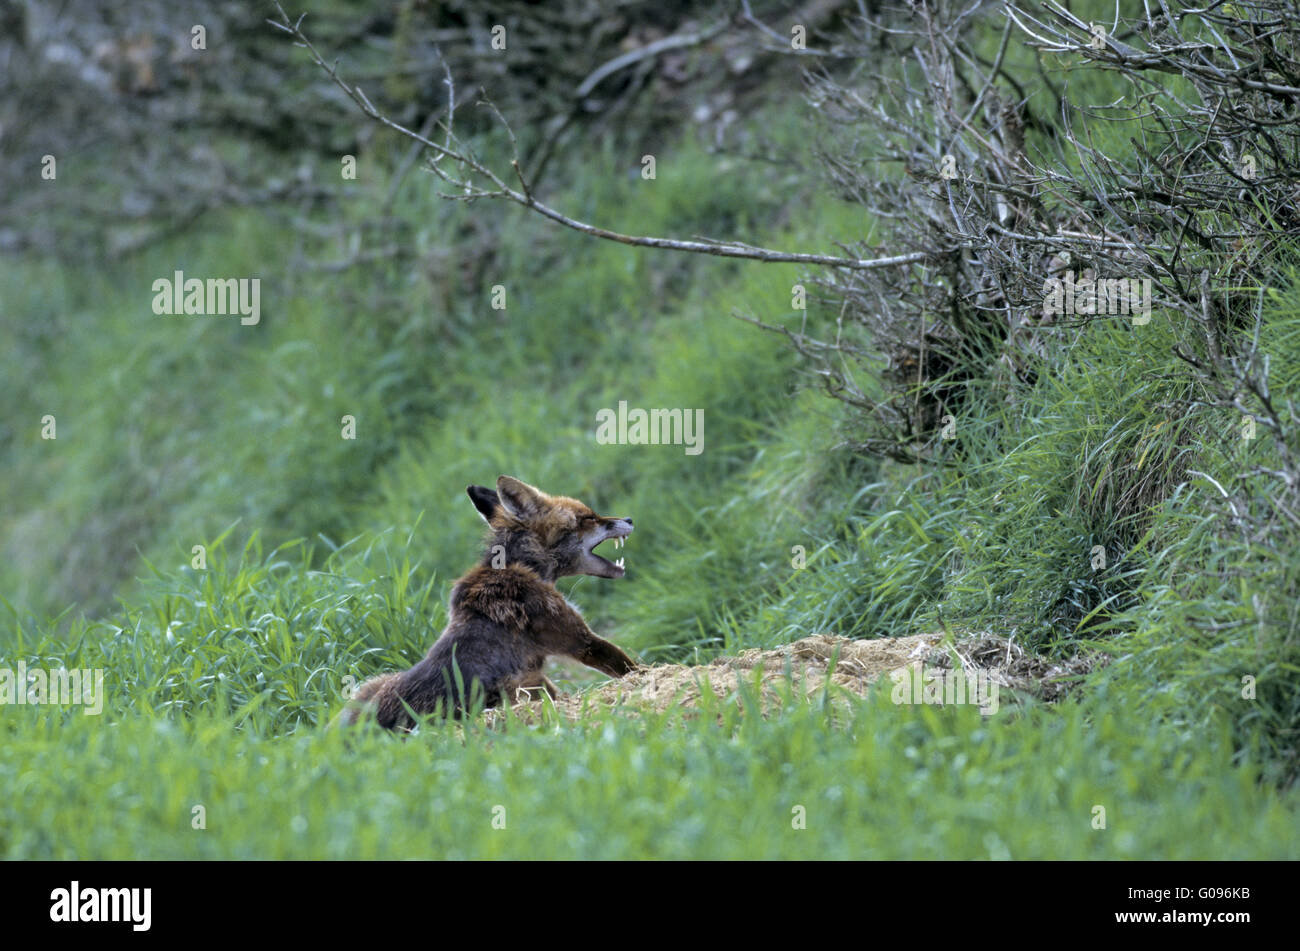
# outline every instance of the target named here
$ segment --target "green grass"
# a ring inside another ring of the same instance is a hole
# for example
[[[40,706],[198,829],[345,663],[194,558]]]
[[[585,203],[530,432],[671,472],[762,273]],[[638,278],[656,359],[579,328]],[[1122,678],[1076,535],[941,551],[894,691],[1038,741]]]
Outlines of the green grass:
[[[1289,858],[1296,853],[1294,806],[1260,787],[1251,768],[1231,768],[1227,737],[1175,733],[1108,697],[1105,716],[1091,703],[984,721],[972,708],[894,707],[886,689],[859,705],[837,726],[816,706],[799,707],[764,721],[737,705],[721,720],[682,721],[679,714],[625,719],[610,713],[578,726],[428,731],[409,741],[366,734],[348,745],[336,733],[262,737],[233,729],[228,718],[127,718],[110,730],[93,717],[25,717],[9,723],[0,774],[11,793],[0,807],[0,852],[10,858],[104,858],[128,855],[170,858],[614,858],[618,857],[815,858]],[[1097,807],[1104,808],[1105,828],[1093,828]],[[807,828],[793,828],[801,805]]]
[[[127,630],[90,629],[67,641],[21,646],[33,664],[107,669],[108,704],[100,718],[51,708],[7,707],[0,770],[12,794],[0,808],[0,848],[10,858],[205,857],[837,857],[841,858],[1292,857],[1297,846],[1296,798],[1262,781],[1258,765],[1235,766],[1228,717],[1191,718],[1179,668],[1198,662],[1195,646],[1135,640],[1128,654],[1092,678],[1078,702],[1018,709],[1007,703],[988,720],[971,709],[894,706],[886,684],[846,715],[830,716],[819,704],[793,705],[763,720],[743,696],[702,716],[597,714],[579,725],[431,727],[409,741],[362,732],[349,743],[317,726],[338,708],[348,670],[385,668],[421,650],[441,612],[428,585],[411,584],[412,565],[392,559],[410,540],[386,537],[367,547],[334,551],[316,573],[296,570],[297,551],[248,549],[227,559],[218,544],[206,573],[168,573],[143,591],[157,617],[126,612]],[[796,805],[806,808],[807,829],[790,826]],[[192,828],[195,805],[204,807],[206,829]],[[505,806],[506,829],[493,827],[496,806]],[[1096,806],[1105,808],[1106,828],[1092,828]],[[22,794],[40,780],[41,796]]]

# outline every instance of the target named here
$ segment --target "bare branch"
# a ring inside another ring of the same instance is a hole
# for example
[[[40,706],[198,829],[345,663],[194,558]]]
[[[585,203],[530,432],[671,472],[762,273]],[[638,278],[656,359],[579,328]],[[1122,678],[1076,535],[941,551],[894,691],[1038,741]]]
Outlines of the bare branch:
[[[517,203],[560,225],[590,236],[632,246],[663,249],[774,263],[797,263],[855,270],[894,268],[931,260],[939,251],[917,251],[884,257],[854,258],[803,252],[789,252],[746,245],[735,242],[710,242],[625,234],[580,221],[538,200],[526,182],[516,153],[512,161],[512,167],[520,183],[519,189],[513,188],[451,135],[441,144],[400,124],[375,107],[359,87],[344,80],[337,71],[337,64],[327,63],[301,29],[302,17],[292,22],[277,1],[282,22],[267,21],[293,37],[298,45],[306,49],[313,62],[371,119],[429,149],[437,159],[446,159],[473,172],[491,184],[491,188],[476,187],[470,177],[456,178],[449,173],[439,172],[441,178],[460,189],[460,194],[443,196],[455,200],[476,200],[480,198],[501,198]]]

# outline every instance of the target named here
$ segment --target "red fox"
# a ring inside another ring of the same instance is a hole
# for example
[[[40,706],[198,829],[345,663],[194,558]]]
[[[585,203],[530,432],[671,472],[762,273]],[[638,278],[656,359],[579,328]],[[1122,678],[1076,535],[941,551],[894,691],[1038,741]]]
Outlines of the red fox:
[[[614,677],[622,676],[639,666],[615,645],[597,636],[554,586],[558,577],[582,574],[614,579],[624,576],[623,558],[613,563],[592,550],[609,539],[619,548],[633,529],[633,519],[600,516],[579,500],[549,495],[517,479],[501,475],[495,491],[473,484],[466,491],[491,530],[487,550],[480,563],[456,581],[449,600],[449,623],[423,660],[404,672],[384,674],[364,682],[335,722],[348,725],[369,716],[386,729],[409,732],[415,722],[412,716],[440,712],[458,717],[472,696],[471,686],[482,690],[484,706],[495,706],[503,696],[512,701],[519,688],[540,687],[555,697],[555,687],[541,672],[546,657],[563,654]]]

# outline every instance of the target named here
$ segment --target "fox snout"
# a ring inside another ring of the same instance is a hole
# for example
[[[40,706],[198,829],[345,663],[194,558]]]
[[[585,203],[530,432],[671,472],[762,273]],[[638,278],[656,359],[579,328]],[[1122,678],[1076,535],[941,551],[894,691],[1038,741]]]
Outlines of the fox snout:
[[[619,578],[625,574],[624,558],[620,557],[614,562],[594,553],[594,549],[602,543],[612,540],[614,549],[622,549],[625,540],[633,530],[633,520],[629,518],[606,518],[592,531],[586,537],[581,561],[579,568],[581,573],[600,577]]]

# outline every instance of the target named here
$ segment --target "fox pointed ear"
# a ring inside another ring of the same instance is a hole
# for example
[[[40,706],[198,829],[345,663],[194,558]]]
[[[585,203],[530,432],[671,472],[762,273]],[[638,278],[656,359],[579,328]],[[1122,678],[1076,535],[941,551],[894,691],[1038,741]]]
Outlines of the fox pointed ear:
[[[517,479],[502,475],[497,480],[497,495],[502,506],[509,515],[518,518],[524,518],[535,512],[543,500],[543,494],[535,488]]]
[[[484,520],[490,522],[492,516],[500,504],[497,492],[489,488],[477,485],[469,485],[467,489],[467,493]]]

